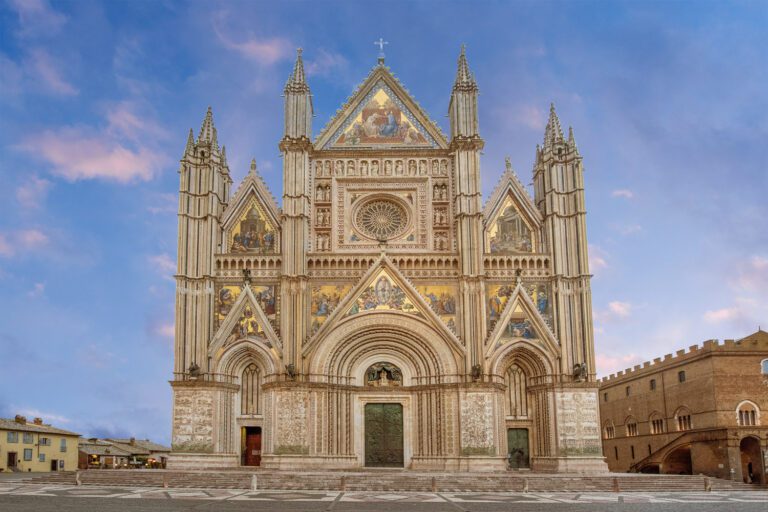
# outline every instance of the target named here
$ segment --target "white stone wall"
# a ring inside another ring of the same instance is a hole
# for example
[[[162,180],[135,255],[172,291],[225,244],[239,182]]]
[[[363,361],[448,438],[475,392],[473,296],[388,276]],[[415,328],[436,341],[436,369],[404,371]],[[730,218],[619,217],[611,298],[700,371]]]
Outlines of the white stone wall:
[[[308,433],[307,429],[309,394],[306,390],[280,390],[275,396],[276,440],[275,445],[275,454],[308,454]]]
[[[495,455],[496,451],[494,431],[494,394],[485,392],[468,392],[461,397],[461,455]]]
[[[560,456],[601,456],[601,445],[597,394],[596,390],[569,389],[557,391],[555,395],[557,422],[558,452]]]
[[[209,389],[200,389],[196,387],[174,389],[173,431],[172,443],[173,451],[204,453],[212,452],[214,448],[213,434],[214,430],[214,391]]]

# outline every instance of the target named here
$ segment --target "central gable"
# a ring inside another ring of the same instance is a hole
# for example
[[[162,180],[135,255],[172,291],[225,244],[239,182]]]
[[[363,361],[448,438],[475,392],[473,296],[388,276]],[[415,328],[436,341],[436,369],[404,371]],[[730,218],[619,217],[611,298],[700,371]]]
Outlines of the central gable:
[[[355,93],[318,137],[315,147],[322,149],[354,149],[447,148],[445,138],[435,124],[426,115],[400,84],[384,66],[377,66]]]

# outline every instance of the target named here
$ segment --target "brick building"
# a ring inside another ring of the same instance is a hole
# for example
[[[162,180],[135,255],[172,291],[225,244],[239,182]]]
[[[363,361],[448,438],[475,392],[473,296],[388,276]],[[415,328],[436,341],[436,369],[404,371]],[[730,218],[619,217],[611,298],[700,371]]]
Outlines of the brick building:
[[[602,379],[600,388],[601,420],[604,453],[611,471],[684,474],[701,474],[746,481],[765,483],[768,448],[768,419],[760,418],[768,406],[768,332],[759,331],[740,340],[710,341],[665,356]]]

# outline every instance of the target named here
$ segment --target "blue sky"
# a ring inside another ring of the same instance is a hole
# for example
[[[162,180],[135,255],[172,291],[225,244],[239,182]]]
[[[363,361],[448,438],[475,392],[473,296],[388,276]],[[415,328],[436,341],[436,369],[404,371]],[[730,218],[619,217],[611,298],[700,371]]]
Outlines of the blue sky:
[[[484,195],[489,196],[509,155],[524,184],[530,182],[535,145],[542,140],[550,101],[554,101],[563,126],[572,125],[584,160],[598,365],[600,375],[712,338],[738,338],[768,325],[768,86],[768,5],[764,2],[304,2],[296,3],[0,0],[0,356],[0,416],[36,415],[87,435],[131,435],[169,441],[174,287],[177,167],[190,126],[198,130],[208,104],[212,106],[220,142],[225,143],[235,182],[245,175],[252,156],[276,197],[281,197],[279,141],[282,127],[282,90],[298,46],[303,47],[317,115],[314,128],[316,134],[376,62],[375,39],[387,39],[387,63],[432,117],[447,131],[447,107],[460,44],[464,42],[480,88],[481,133],[487,143],[482,160]]]

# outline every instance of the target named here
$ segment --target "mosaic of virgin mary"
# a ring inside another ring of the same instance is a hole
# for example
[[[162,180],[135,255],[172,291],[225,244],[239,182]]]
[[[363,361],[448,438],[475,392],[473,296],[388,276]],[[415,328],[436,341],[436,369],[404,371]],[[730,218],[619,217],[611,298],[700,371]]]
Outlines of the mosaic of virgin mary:
[[[380,144],[391,145],[395,144],[410,145],[427,145],[428,141],[414,126],[398,105],[393,101],[385,91],[380,89],[362,109],[352,123],[338,139],[335,143],[345,145],[363,145]]]

